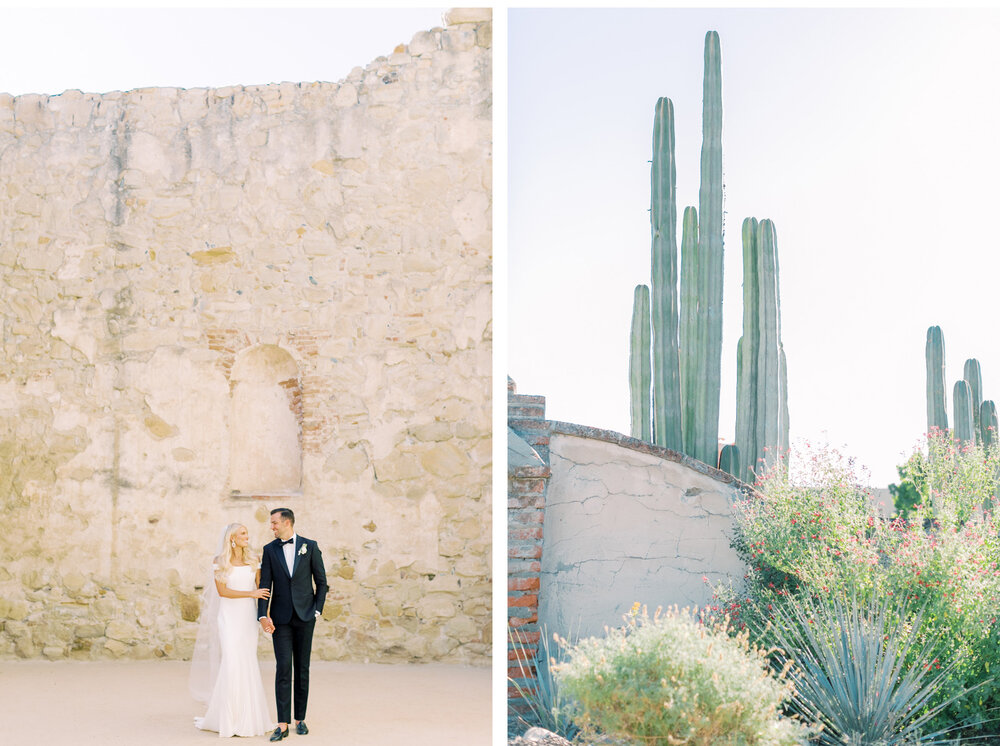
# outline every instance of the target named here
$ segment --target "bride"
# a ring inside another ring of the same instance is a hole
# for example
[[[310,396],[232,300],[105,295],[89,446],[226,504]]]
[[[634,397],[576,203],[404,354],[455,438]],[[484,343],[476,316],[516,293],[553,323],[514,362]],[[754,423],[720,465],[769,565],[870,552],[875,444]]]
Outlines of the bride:
[[[208,704],[204,717],[195,718],[195,725],[200,729],[219,732],[220,737],[263,735],[275,726],[268,718],[268,710],[257,659],[257,643],[260,626],[256,619],[256,600],[270,596],[268,589],[258,589],[259,562],[249,548],[248,530],[242,524],[232,523],[225,529],[220,550],[213,565],[214,581],[206,587],[201,620],[192,661],[190,688],[195,699]]]

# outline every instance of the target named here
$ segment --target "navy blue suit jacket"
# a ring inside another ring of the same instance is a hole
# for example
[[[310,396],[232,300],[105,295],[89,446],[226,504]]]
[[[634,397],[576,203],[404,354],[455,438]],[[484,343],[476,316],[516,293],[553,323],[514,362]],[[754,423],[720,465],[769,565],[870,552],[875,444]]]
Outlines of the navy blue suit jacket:
[[[296,536],[293,572],[289,575],[280,540],[276,539],[265,546],[262,555],[259,587],[271,589],[270,599],[258,599],[258,617],[269,616],[275,624],[290,624],[293,613],[305,622],[314,620],[316,612],[322,612],[328,588],[321,552],[315,542],[300,536]]]

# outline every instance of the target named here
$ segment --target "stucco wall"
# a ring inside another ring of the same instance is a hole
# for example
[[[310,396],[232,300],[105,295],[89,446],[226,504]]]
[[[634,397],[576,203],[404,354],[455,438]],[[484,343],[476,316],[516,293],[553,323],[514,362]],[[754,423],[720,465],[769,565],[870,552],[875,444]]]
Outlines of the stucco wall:
[[[230,521],[247,523],[254,546],[266,543],[268,510],[283,505],[296,511],[301,534],[319,542],[332,587],[314,645],[316,657],[358,660],[488,662],[490,649],[491,103],[491,28],[489,11],[453,11],[447,27],[424,31],[338,83],[283,84],[206,90],[144,89],[125,93],[0,96],[0,513],[8,529],[0,533],[0,657],[187,657],[192,646],[199,596],[221,528]],[[277,439],[273,448],[248,435],[254,422]],[[275,469],[259,469],[273,455]]]
[[[635,601],[648,605],[651,611],[658,606],[705,604],[712,594],[702,577],[717,581],[729,575],[741,578],[744,568],[729,544],[731,532],[731,505],[738,495],[739,484],[730,477],[693,460],[618,434],[564,423],[552,423],[549,443],[551,475],[546,496],[538,614],[539,623],[550,632],[578,636],[603,635],[604,625],[617,626]]]

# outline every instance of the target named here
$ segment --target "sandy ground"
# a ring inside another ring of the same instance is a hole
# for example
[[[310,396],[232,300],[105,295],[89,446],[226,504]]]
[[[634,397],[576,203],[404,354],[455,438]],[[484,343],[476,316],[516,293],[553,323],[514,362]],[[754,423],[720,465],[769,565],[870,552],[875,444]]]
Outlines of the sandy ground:
[[[203,714],[187,691],[188,663],[176,661],[92,662],[0,661],[0,744],[122,744],[150,746],[218,743],[219,735],[194,729],[193,717]],[[311,732],[306,736],[289,735],[281,744],[356,746],[489,746],[491,737],[490,669],[445,665],[369,665],[314,661],[311,666],[310,698],[306,721]],[[273,714],[273,662],[260,663],[265,687]],[[267,743],[267,736],[229,741]]]

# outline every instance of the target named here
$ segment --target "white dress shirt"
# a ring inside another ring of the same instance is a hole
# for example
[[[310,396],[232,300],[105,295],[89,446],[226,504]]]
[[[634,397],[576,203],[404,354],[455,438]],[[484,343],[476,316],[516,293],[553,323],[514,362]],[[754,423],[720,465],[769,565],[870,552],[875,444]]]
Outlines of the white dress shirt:
[[[295,555],[296,537],[293,533],[290,544],[284,544],[282,547],[283,552],[289,574],[290,577],[293,572]]]

